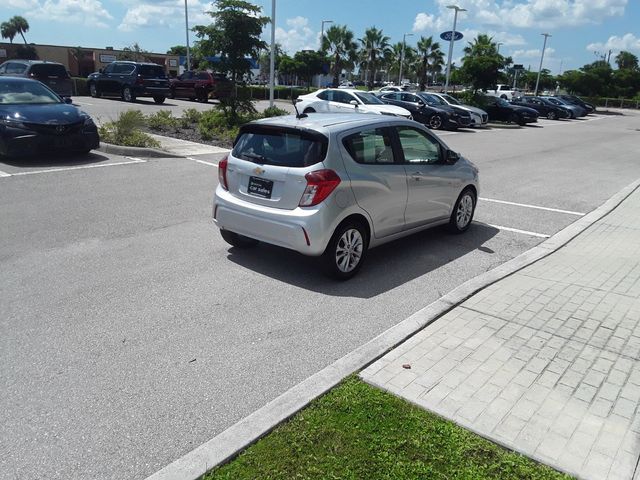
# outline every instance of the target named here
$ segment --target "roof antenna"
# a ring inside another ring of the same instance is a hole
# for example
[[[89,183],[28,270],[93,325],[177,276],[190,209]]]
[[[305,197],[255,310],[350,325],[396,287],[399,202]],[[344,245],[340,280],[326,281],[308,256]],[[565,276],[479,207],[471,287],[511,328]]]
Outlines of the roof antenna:
[[[294,108],[296,112],[296,118],[299,119],[307,118],[309,116],[305,113],[300,114],[297,107],[296,102],[296,98],[295,100],[292,96],[292,103]]]

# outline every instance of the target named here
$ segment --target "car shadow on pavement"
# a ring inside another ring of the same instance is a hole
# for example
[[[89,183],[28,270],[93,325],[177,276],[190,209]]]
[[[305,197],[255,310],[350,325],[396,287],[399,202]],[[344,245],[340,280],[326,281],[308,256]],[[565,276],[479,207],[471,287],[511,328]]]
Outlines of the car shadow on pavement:
[[[178,105],[174,103],[166,102],[160,104],[154,103],[156,102],[152,100],[148,100],[137,98],[134,103],[133,101],[130,105],[134,105],[138,104],[143,105],[157,106],[161,108],[164,107],[173,107],[178,106]],[[130,103],[123,100],[120,100],[120,102],[125,103]]]
[[[337,281],[325,276],[320,268],[319,259],[305,256],[289,250],[262,243],[254,249],[229,248],[228,260],[246,268],[283,282],[327,295],[366,298],[371,298],[386,292],[439,268],[475,250],[491,253],[493,252],[481,246],[495,236],[500,230],[485,224],[474,223],[465,234],[457,235],[448,233],[445,228],[435,228],[380,246],[369,251],[366,262],[356,276],[347,281]]]
[[[109,157],[103,155],[95,152],[85,153],[62,153],[57,153],[49,154],[45,157],[41,156],[33,157],[2,157],[0,163],[17,167],[60,167],[79,166],[104,162],[109,160]]]

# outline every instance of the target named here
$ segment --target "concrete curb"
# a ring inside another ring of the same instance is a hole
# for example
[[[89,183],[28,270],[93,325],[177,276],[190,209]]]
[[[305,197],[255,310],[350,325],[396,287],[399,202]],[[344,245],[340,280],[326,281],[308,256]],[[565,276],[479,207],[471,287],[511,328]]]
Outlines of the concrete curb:
[[[444,296],[297,385],[207,442],[150,476],[146,480],[195,480],[212,468],[229,460],[320,396],[334,387],[347,376],[364,368],[456,306],[484,288],[555,252],[593,224],[608,214],[640,186],[639,179],[620,191],[599,207],[537,246],[501,265],[464,283]]]
[[[167,152],[158,149],[141,147],[137,147],[123,146],[111,144],[101,141],[98,149],[96,150],[106,153],[127,156],[139,157],[168,158],[183,158],[182,156]]]

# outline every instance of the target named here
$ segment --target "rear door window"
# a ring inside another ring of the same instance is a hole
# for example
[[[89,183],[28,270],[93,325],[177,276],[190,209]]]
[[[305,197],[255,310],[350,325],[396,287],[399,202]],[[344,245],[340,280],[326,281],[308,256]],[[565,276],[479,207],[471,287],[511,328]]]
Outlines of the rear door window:
[[[200,80],[209,80],[209,74],[205,72],[201,72],[197,74],[197,79]]]
[[[26,70],[26,65],[19,63],[18,63],[13,62],[8,64],[6,72],[8,74],[23,74]]]
[[[310,166],[321,162],[325,157],[328,143],[327,138],[318,133],[302,131],[296,129],[278,128],[256,125],[242,129],[232,153],[234,157],[260,164],[275,165],[300,168]]]
[[[378,164],[394,164],[395,160],[392,145],[391,135],[388,129],[373,129],[356,133],[347,137],[343,140],[343,144],[350,155],[356,163],[373,165]]]
[[[158,65],[140,65],[139,70],[139,74],[144,77],[153,78],[165,78],[166,76],[164,68]]]
[[[68,74],[64,66],[57,64],[35,64],[31,66],[30,72],[37,77],[62,78],[67,78]]]

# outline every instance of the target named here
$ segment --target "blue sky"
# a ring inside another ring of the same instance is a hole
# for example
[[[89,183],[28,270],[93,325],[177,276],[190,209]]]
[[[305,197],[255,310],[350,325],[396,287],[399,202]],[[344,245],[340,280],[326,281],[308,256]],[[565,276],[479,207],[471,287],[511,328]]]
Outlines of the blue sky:
[[[445,6],[455,3],[469,11],[459,14],[457,30],[462,31],[466,38],[456,43],[452,59],[460,61],[462,47],[478,33],[487,33],[503,44],[500,48],[501,53],[512,56],[515,62],[537,70],[543,41],[542,32],[553,34],[548,42],[544,65],[555,74],[596,60],[596,52],[605,53],[613,49],[612,58],[619,50],[628,50],[640,56],[640,0],[396,0],[277,0],[276,38],[289,53],[318,46],[322,20],[332,20],[337,24],[346,24],[358,39],[370,25],[382,29],[394,42],[401,41],[404,33],[413,33],[407,39],[407,44],[414,44],[420,36],[438,36],[441,32],[452,29],[453,12]],[[137,42],[146,50],[163,53],[169,46],[185,43],[184,22],[184,0],[150,0],[146,1],[122,0],[2,0],[0,8],[0,22],[17,14],[26,17],[31,26],[26,40],[37,43],[92,47],[112,46],[118,49]],[[188,0],[190,25],[209,23],[206,11],[211,9],[211,3],[201,0]],[[266,15],[271,15],[271,0],[256,0]],[[263,35],[267,40],[270,34],[268,26]]]

